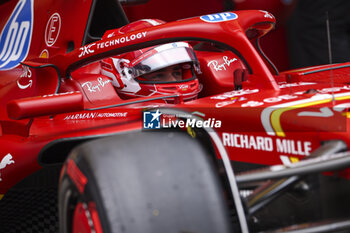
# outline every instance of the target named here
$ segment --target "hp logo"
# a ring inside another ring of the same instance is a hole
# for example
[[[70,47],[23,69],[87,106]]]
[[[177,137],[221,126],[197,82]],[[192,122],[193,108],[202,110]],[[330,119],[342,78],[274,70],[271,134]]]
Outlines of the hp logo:
[[[19,0],[9,19],[3,29],[0,36],[0,70],[7,70],[15,67],[26,58],[29,50],[32,35],[33,21],[33,0]]]
[[[237,14],[230,12],[225,12],[223,13],[213,14],[201,16],[200,19],[206,22],[213,23],[215,23],[220,22],[233,20],[238,18]]]

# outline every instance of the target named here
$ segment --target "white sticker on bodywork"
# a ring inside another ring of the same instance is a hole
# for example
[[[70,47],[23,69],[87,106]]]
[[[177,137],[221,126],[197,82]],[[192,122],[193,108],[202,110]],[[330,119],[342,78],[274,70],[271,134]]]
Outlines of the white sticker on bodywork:
[[[54,13],[50,18],[47,23],[45,33],[45,41],[46,45],[50,47],[54,45],[56,41],[59,36],[61,28],[61,18],[59,14],[58,13]]]
[[[4,156],[0,163],[0,170],[5,168],[6,167],[11,164],[13,164],[16,162],[13,159],[12,155],[9,153],[5,156]],[[1,172],[0,175],[0,181],[2,181],[1,176]]]

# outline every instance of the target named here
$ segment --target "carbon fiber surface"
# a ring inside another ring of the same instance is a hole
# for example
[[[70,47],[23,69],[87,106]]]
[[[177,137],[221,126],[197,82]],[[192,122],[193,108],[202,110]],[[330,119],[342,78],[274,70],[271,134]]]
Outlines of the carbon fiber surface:
[[[53,188],[49,188],[32,188],[18,189],[8,192],[0,202],[0,233],[58,233],[58,227],[57,189]]]
[[[58,180],[61,164],[44,168],[27,177],[8,191],[0,202],[0,233],[58,233],[58,210],[57,206]]]

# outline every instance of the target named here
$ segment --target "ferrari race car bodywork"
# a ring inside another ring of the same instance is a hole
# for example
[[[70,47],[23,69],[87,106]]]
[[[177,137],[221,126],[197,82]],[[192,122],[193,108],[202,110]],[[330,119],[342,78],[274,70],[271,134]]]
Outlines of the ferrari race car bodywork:
[[[222,186],[213,190],[224,190],[228,194],[214,206],[221,206],[214,215],[219,219],[205,232],[228,232],[232,229],[258,231],[311,221],[345,217],[349,203],[346,199],[349,173],[345,170],[349,165],[347,147],[350,143],[348,120],[350,89],[348,80],[349,64],[334,64],[279,73],[259,49],[259,38],[274,28],[275,18],[268,12],[255,10],[249,11],[226,12],[185,19],[102,39],[104,31],[122,26],[128,22],[119,3],[112,1],[45,1],[21,0],[1,2],[0,7],[0,106],[0,196],[5,202],[7,194],[16,184],[45,167],[64,164],[61,174],[60,193],[60,218],[66,218],[60,225],[62,232],[78,231],[113,232],[130,227],[128,232],[136,232],[142,228],[134,228],[126,223],[114,225],[110,223],[110,205],[96,203],[118,195],[108,189],[100,178],[105,170],[109,178],[128,176],[142,180],[132,168],[148,162],[136,157],[128,166],[123,159],[144,153],[151,157],[151,153],[170,154],[183,151],[175,143],[181,143],[184,154],[199,154],[200,159],[206,154],[219,160],[218,168],[212,168],[212,173],[217,173]],[[193,45],[201,67],[198,78],[203,87],[197,100],[185,101],[180,91],[189,87],[179,85],[176,96],[155,92],[146,97],[125,100],[119,97],[110,78],[101,74],[99,60],[146,47],[178,41],[188,41]],[[175,186],[187,179],[191,171],[202,172],[197,163],[189,163],[194,166],[184,171],[184,164],[163,164],[165,170],[174,170],[174,179],[183,173],[183,180],[179,178]],[[108,170],[109,159],[118,153],[117,163],[130,167]],[[158,122],[162,129],[150,130],[145,128],[157,128],[145,115],[162,113]],[[335,221],[332,226],[337,230],[349,226],[348,221]],[[176,137],[156,136],[158,131],[179,132]],[[120,192],[143,185],[132,185],[136,180],[121,178],[131,184]],[[189,218],[196,225],[212,217],[196,218]],[[311,177],[306,175],[317,172],[335,171],[341,171]],[[103,189],[97,199],[90,185]],[[164,221],[158,232],[168,232],[167,227],[181,224],[166,225]],[[268,167],[261,171],[237,174],[258,167]],[[163,210],[151,209],[152,217],[156,218]],[[193,197],[185,196],[190,200],[202,197],[195,189]],[[329,230],[329,224],[319,224],[317,229]],[[192,147],[185,143],[192,140],[201,142]],[[158,221],[151,220],[141,226],[156,225]],[[93,175],[86,173],[84,166],[92,168]],[[150,171],[158,169],[155,162],[149,167]],[[276,199],[280,209],[269,203]],[[226,212],[234,211],[232,219],[226,216]],[[192,137],[186,137],[181,132],[188,132]],[[273,180],[265,184],[262,179]],[[77,193],[68,195],[74,188]],[[166,103],[171,98],[175,104]],[[329,195],[333,191],[341,194]],[[68,209],[73,204],[73,212]]]

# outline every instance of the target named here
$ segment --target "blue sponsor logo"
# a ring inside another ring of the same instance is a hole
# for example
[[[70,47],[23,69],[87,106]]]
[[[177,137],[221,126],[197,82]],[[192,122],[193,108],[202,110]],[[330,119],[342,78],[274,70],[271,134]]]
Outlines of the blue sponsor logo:
[[[157,129],[161,128],[161,117],[160,119],[161,114],[159,111],[159,110],[155,111],[144,111],[143,114],[143,128],[146,129]]]
[[[27,57],[30,46],[32,36],[33,20],[33,0],[19,0],[16,6],[7,22],[2,31],[0,37],[0,70],[7,70],[15,67]]]
[[[200,19],[206,22],[213,23],[221,22],[226,21],[234,20],[238,18],[237,14],[230,12],[224,12],[222,13],[212,14],[201,16]]]

